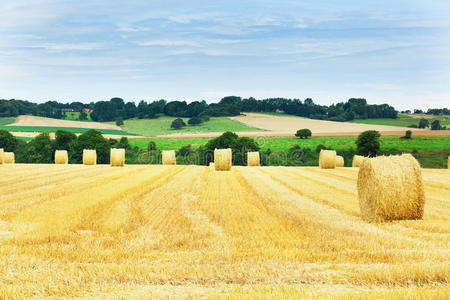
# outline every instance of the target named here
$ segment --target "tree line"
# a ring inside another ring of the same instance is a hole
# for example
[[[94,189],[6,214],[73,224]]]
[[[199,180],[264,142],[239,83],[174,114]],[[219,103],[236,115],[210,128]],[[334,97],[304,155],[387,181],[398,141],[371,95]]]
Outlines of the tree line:
[[[156,118],[162,115],[177,117],[193,118],[197,121],[205,121],[208,117],[225,116],[236,116],[243,112],[282,112],[293,115],[317,119],[337,121],[349,121],[355,119],[378,118],[397,118],[397,112],[393,107],[387,104],[377,105],[369,105],[365,99],[359,98],[352,98],[345,102],[341,102],[327,106],[316,104],[309,97],[303,101],[299,99],[273,98],[258,100],[252,97],[243,99],[237,96],[228,96],[223,98],[217,103],[208,103],[204,101],[195,101],[188,103],[184,101],[172,101],[160,100],[151,102],[141,101],[137,105],[133,102],[126,102],[121,98],[113,98],[108,101],[101,101],[85,104],[80,102],[62,103],[51,101],[39,104],[21,100],[0,100],[0,117],[13,117],[25,114],[55,118],[63,118],[63,111],[68,109],[81,112],[86,108],[93,109],[91,120],[102,122],[138,118],[143,119]]]

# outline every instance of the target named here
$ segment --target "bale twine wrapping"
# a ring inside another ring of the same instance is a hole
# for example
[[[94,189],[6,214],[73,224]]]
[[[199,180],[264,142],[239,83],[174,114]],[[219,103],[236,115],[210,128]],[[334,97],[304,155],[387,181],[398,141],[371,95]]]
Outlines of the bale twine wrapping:
[[[344,167],[344,158],[341,156],[336,156],[336,167]]]
[[[231,169],[232,163],[232,151],[229,147],[228,149],[215,149],[214,152],[214,162],[215,170],[225,171],[229,171]]]
[[[0,164],[3,164],[4,150],[3,148],[0,148]]]
[[[3,163],[6,164],[14,164],[15,162],[15,154],[12,152],[4,152],[3,155]]]
[[[323,169],[334,169],[336,165],[336,151],[332,150],[322,150],[320,151],[319,160],[319,167]]]
[[[378,222],[395,220],[416,219],[421,219],[423,215],[425,199],[420,165],[412,155],[408,154],[404,154],[399,156],[382,156],[374,158],[365,158],[362,163],[359,170],[357,185],[360,209],[362,218],[367,221],[372,222]]]
[[[167,151],[162,151],[162,164],[165,165],[176,165],[176,155],[175,150],[165,150]]]
[[[111,149],[110,156],[110,165],[113,166],[119,166],[123,167],[125,164],[125,149]]]
[[[96,165],[97,163],[97,157],[96,150],[84,149],[83,152],[83,165]]]
[[[361,164],[364,158],[364,156],[356,155],[354,155],[352,162],[352,167],[360,167]]]
[[[68,154],[67,150],[56,150],[55,152],[55,156],[54,160],[55,164],[68,164]]]
[[[247,152],[247,165],[250,166],[260,166],[260,156],[259,152]]]

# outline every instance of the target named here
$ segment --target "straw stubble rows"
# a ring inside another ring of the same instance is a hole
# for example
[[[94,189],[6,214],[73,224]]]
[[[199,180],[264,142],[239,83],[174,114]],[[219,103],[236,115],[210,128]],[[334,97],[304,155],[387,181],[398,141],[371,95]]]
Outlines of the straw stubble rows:
[[[449,170],[423,170],[426,199],[424,219],[376,224],[361,221],[356,189],[357,168],[326,170],[311,167],[301,168],[270,167],[264,168],[233,167],[230,172],[216,171],[212,168],[195,166],[127,166],[123,168],[111,168],[107,166],[41,165],[19,165],[2,165],[0,172],[9,175],[0,177],[0,297],[22,298],[27,296],[116,297],[183,296],[306,296],[347,295],[404,297],[421,295],[426,298],[448,296],[449,264],[450,190],[448,184]]]

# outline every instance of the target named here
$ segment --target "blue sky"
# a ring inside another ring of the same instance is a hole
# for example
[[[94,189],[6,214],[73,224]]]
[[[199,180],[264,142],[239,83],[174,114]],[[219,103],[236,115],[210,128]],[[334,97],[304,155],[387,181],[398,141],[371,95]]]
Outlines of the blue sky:
[[[26,99],[41,102],[47,100],[91,102],[118,96],[130,101],[166,99],[171,100],[199,100],[216,101],[226,95],[261,98],[274,97],[313,98],[316,103],[325,104],[346,100],[351,97],[365,97],[369,103],[390,103],[399,109],[441,107],[450,107],[450,1],[383,1],[361,1],[353,0],[331,1],[285,1],[281,0],[239,1],[232,0],[224,1],[131,1],[0,0],[0,98]]]

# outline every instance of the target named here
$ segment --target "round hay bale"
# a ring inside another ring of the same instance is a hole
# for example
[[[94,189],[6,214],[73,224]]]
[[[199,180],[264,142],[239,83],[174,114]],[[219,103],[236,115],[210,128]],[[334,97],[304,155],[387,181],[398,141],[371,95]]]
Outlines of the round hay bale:
[[[332,150],[322,150],[320,151],[319,160],[319,167],[323,169],[334,169],[336,165],[336,151]]]
[[[97,157],[96,150],[84,149],[83,152],[83,164],[86,165],[96,165],[97,163]]]
[[[228,149],[215,149],[214,152],[214,162],[215,170],[222,171],[228,171],[231,169],[232,163],[232,151],[229,147]]]
[[[3,163],[6,164],[14,164],[15,162],[15,154],[12,152],[4,152],[3,155]]]
[[[68,154],[67,150],[56,150],[55,152],[55,156],[54,160],[55,164],[68,164]]]
[[[374,158],[365,158],[362,163],[359,170],[357,185],[360,209],[362,218],[367,221],[372,222],[378,222],[395,220],[416,219],[421,219],[423,215],[425,199],[420,165],[412,155],[408,154],[397,156],[382,156]]]
[[[110,156],[110,165],[113,166],[118,166],[123,167],[125,164],[125,149],[111,149]]]
[[[165,165],[176,165],[176,155],[175,150],[165,150],[167,151],[162,151],[162,164]]]
[[[336,156],[336,167],[344,167],[344,158],[341,156]]]
[[[247,152],[247,165],[250,166],[260,166],[260,156],[259,152]]]
[[[0,164],[3,164],[4,150],[3,148],[0,148]]]
[[[354,155],[352,162],[352,167],[360,167],[360,166],[362,162],[365,157],[363,156],[358,155]]]

